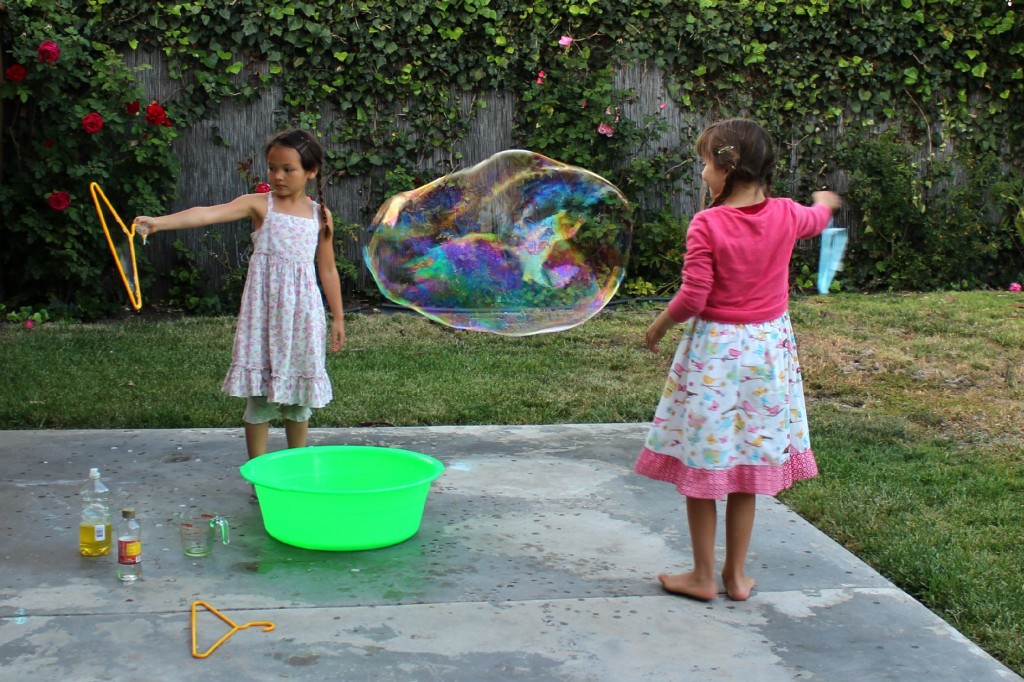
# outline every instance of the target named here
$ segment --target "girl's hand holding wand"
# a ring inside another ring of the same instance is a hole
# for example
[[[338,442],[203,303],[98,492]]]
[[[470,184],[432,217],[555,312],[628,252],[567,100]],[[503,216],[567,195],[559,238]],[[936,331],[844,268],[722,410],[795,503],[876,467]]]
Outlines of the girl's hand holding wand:
[[[828,205],[833,212],[836,212],[842,206],[842,198],[836,193],[824,190],[822,191],[817,191],[812,194],[812,201],[815,203],[822,203]]]
[[[149,235],[157,231],[157,229],[154,223],[154,218],[147,216],[137,216],[133,222],[135,226],[135,231],[142,239],[144,245]]]

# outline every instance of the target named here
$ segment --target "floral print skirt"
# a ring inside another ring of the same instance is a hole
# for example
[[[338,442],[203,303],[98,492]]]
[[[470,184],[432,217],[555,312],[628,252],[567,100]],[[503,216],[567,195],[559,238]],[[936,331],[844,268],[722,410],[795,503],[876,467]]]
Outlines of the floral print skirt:
[[[673,483],[681,494],[694,498],[719,499],[733,492],[774,495],[799,480],[817,476],[817,467],[810,445],[801,375],[790,317],[787,312],[773,321],[753,324],[729,324],[693,318],[687,321],[644,447],[636,463],[635,471],[650,478]]]

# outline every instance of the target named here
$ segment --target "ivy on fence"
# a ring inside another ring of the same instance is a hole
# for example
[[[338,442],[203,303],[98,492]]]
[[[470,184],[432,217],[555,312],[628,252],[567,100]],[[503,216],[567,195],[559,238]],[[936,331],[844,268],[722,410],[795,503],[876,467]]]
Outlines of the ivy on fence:
[[[1020,174],[1024,133],[1024,13],[995,0],[802,0],[340,0],[191,0],[24,0],[0,7],[1,81],[4,237],[30,246],[28,259],[3,256],[3,297],[22,303],[73,302],[85,313],[104,268],[82,236],[85,182],[97,178],[112,196],[131,194],[158,210],[173,192],[174,160],[167,147],[176,129],[209,118],[224,100],[249,101],[271,87],[281,88],[285,105],[276,124],[314,127],[327,143],[331,173],[380,178],[375,191],[383,194],[395,180],[451,170],[462,162],[455,150],[488,91],[512,92],[518,102],[514,133],[519,144],[606,175],[634,197],[662,196],[681,182],[693,183],[689,132],[668,148],[652,148],[665,129],[660,111],[643,112],[637,121],[625,117],[623,106],[636,94],[614,87],[616,69],[641,62],[665,72],[671,106],[699,115],[747,115],[764,122],[780,145],[780,190],[801,200],[827,177],[847,174],[854,214],[866,218],[843,285],[872,288],[992,286],[1024,270],[1022,237],[1012,223],[1024,204],[1024,189],[1004,179]],[[933,232],[961,229],[936,212],[950,208],[949,202],[931,202],[957,173],[971,176],[965,215],[981,232],[957,237],[997,245],[978,258],[1010,263],[1006,268],[979,266],[960,278],[952,267],[935,268],[936,242],[881,238],[906,222],[908,207],[865,182],[886,183],[868,170],[879,147],[909,162],[911,196]],[[657,250],[679,250],[681,235],[666,234],[664,203],[653,199],[638,228],[632,281],[636,293],[656,290],[677,278],[679,256],[655,257]],[[153,127],[124,107],[145,99],[118,55],[134,50],[160,51],[179,86],[170,101],[161,103],[173,125]],[[36,53],[47,39],[61,48],[57,62]],[[95,112],[104,125],[91,133],[83,119]],[[922,267],[938,275],[923,283]]]

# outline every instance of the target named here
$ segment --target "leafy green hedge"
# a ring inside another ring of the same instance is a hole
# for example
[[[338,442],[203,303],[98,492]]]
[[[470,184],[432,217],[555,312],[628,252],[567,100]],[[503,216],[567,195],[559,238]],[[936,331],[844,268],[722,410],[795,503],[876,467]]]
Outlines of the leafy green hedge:
[[[778,189],[801,199],[838,169],[849,173],[852,210],[865,218],[843,286],[869,288],[1000,286],[1024,272],[1024,187],[1005,180],[1020,175],[1024,132],[1024,13],[995,0],[965,3],[958,0],[572,0],[306,0],[192,0],[25,0],[0,7],[4,155],[3,237],[38,246],[39,258],[2,257],[4,296],[22,302],[68,301],[96,297],[96,273],[103,265],[67,243],[82,220],[82,182],[94,178],[160,206],[173,190],[174,160],[166,151],[174,129],[208,118],[223,100],[249,101],[271,86],[281,87],[286,105],[277,124],[314,127],[328,143],[331,168],[350,177],[389,173],[391,178],[416,178],[441,151],[459,163],[454,146],[469,130],[459,93],[472,93],[479,108],[486,90],[511,91],[517,98],[516,144],[592,169],[620,185],[631,197],[664,197],[675,183],[692,183],[690,130],[669,148],[653,147],[665,127],[655,111],[641,121],[624,118],[621,107],[636,94],[614,87],[615,70],[640,62],[664,71],[672,103],[689,114],[748,115],[763,122],[777,139],[786,169]],[[123,112],[137,90],[118,56],[136,49],[161,52],[181,86],[166,107],[175,127],[153,131]],[[634,294],[676,279],[679,259],[652,257],[651,251],[675,248],[662,227],[672,217],[652,208],[637,231],[638,260],[631,272]],[[935,250],[949,228],[986,264],[960,273],[961,250]],[[57,214],[45,204],[49,194],[76,182],[71,207]],[[39,64],[34,52],[43,40],[53,40],[64,49],[60,62]],[[970,206],[950,217],[951,201],[934,201],[952,181]],[[932,238],[899,238],[911,211]],[[95,110],[107,124],[99,133],[82,136],[81,118]],[[900,167],[880,168],[873,159],[879,144]],[[335,124],[320,118],[326,105],[340,112]],[[42,151],[46,139],[63,145],[57,155]],[[16,81],[8,69],[19,63],[28,76]]]

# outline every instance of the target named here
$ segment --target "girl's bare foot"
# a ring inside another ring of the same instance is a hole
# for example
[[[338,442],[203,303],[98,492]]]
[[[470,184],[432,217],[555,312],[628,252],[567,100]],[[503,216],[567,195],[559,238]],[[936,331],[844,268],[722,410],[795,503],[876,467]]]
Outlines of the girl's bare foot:
[[[722,578],[726,589],[726,593],[730,599],[737,601],[743,601],[747,600],[756,584],[754,579],[744,574],[742,574],[734,578],[723,574]]]
[[[718,592],[718,587],[715,579],[699,579],[694,572],[673,575],[662,574],[657,577],[666,591],[702,601],[712,601]]]

